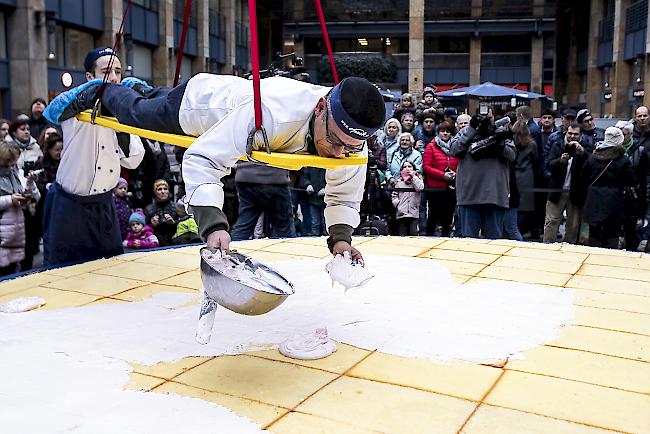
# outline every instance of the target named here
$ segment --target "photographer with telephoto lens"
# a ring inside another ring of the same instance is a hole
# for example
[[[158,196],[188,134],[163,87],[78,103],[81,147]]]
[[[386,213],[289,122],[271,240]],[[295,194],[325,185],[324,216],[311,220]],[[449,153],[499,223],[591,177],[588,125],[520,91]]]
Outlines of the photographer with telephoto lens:
[[[476,115],[471,118],[470,124],[456,135],[451,141],[451,154],[459,159],[456,181],[456,195],[459,212],[462,237],[478,237],[480,232],[484,238],[502,238],[504,213],[509,206],[510,182],[509,164],[515,160],[516,154],[511,132],[508,126],[510,119],[505,117],[494,122],[494,113],[490,110],[487,116]]]

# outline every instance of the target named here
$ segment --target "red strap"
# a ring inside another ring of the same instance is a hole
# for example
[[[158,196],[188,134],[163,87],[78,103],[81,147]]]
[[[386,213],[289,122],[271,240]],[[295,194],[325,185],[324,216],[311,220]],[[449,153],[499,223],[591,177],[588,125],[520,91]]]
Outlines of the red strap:
[[[329,58],[331,68],[335,84],[339,84],[339,79],[337,73],[330,41],[327,30],[321,2],[320,0],[314,0],[315,8],[319,18],[320,24],[327,50]]]
[[[261,93],[260,90],[260,77],[259,62],[258,39],[257,22],[256,7],[256,0],[248,0],[250,35],[251,58],[254,100],[255,124],[255,131],[260,130],[262,126]]]
[[[180,77],[180,71],[183,57],[184,49],[189,21],[191,9],[192,0],[185,0],[185,4],[183,24],[182,30],[177,56],[176,66],[173,86],[176,87],[178,84]]]

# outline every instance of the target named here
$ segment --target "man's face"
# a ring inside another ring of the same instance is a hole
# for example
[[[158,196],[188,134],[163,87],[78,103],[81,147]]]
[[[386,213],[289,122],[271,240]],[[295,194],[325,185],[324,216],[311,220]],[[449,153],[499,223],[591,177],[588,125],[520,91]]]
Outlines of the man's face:
[[[582,122],[582,126],[585,131],[592,131],[595,127],[593,115],[589,114],[584,117],[584,118]]]
[[[404,115],[401,122],[403,127],[403,130],[407,130],[409,131],[413,128],[414,124],[414,117],[410,114],[406,115]]]
[[[575,120],[575,118],[570,116],[563,116],[561,119],[562,124],[565,129],[569,127]]]
[[[460,130],[469,125],[471,118],[468,116],[467,116],[462,115],[458,117],[457,122],[457,126],[458,130]]]
[[[31,109],[32,115],[38,115],[40,116],[43,112],[45,108],[45,106],[42,102],[38,101],[37,101],[32,105]]]
[[[353,138],[345,134],[336,124],[329,112],[328,103],[322,98],[319,102],[316,108],[316,120],[314,124],[314,138],[315,146],[319,156],[324,157],[340,157],[345,151],[346,146],[351,147],[362,146],[365,141]]]
[[[160,201],[164,201],[169,199],[169,190],[167,186],[163,184],[157,187],[155,191],[155,195],[157,200]]]
[[[567,131],[566,136],[567,142],[569,142],[578,141],[580,137],[581,133],[580,129],[578,128],[571,128],[569,127]]]
[[[543,115],[541,118],[541,123],[544,128],[548,130],[552,129],[555,119],[553,116],[549,115]]]
[[[95,79],[103,79],[108,71],[108,82],[114,84],[120,83],[122,78],[122,67],[119,58],[114,57],[112,66],[109,71],[109,62],[111,58],[111,55],[106,55],[97,59],[95,63],[95,68],[91,75],[90,71],[85,74],[88,81]]]
[[[643,129],[647,127],[650,123],[650,115],[647,107],[643,106],[641,106],[636,110],[635,114],[635,118],[637,126]]]
[[[432,132],[435,126],[435,123],[433,119],[428,118],[423,120],[423,127],[425,131],[429,133]]]
[[[433,102],[434,98],[434,96],[432,94],[428,93],[426,95],[425,93],[423,100],[424,98],[425,103],[430,104]]]

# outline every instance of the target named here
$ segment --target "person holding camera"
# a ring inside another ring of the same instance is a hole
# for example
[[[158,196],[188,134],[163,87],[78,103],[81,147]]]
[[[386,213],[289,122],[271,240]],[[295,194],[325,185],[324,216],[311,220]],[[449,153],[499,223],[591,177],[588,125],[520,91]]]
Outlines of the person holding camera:
[[[144,213],[146,220],[146,224],[152,228],[161,246],[171,245],[172,237],[174,236],[178,222],[178,216],[175,204],[172,199],[168,183],[163,179],[159,179],[154,182],[153,193],[154,191],[154,201],[144,209]]]
[[[579,141],[581,136],[581,125],[574,123],[568,127],[563,140],[554,143],[549,153],[548,164],[548,169],[551,174],[549,188],[558,190],[549,193],[546,205],[546,212],[543,242],[557,242],[557,235],[564,211],[568,214],[563,242],[577,244],[581,221],[581,200],[579,192],[574,181],[580,177],[580,171],[588,155],[585,149]]]
[[[437,135],[426,147],[423,158],[423,171],[425,175],[426,188],[431,190],[426,193],[429,212],[426,227],[426,235],[431,236],[435,235],[436,225],[441,224],[441,236],[449,236],[451,232],[454,211],[456,206],[456,174],[459,162],[458,158],[451,155],[451,138],[453,131],[453,126],[446,122],[442,122],[437,129]]]
[[[400,177],[395,186],[396,190],[393,191],[391,197],[393,206],[396,208],[396,218],[398,225],[398,236],[414,236],[418,235],[418,222],[421,197],[421,192],[424,188],[424,182],[421,174],[417,171],[413,162],[404,160],[401,166]]]
[[[509,207],[510,179],[509,164],[516,160],[516,152],[512,139],[512,134],[508,126],[511,120],[506,116],[494,122],[493,112],[489,111],[487,116],[476,115],[472,117],[470,124],[458,133],[451,141],[451,155],[459,158],[456,182],[456,195],[460,219],[462,237],[478,237],[480,232],[485,238],[497,239],[502,236],[505,211]]]

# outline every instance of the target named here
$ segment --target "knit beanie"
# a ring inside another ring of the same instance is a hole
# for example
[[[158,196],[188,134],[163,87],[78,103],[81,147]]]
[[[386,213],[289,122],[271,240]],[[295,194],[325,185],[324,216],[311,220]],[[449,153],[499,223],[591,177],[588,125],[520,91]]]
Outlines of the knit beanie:
[[[618,128],[614,127],[608,127],[605,131],[604,137],[604,141],[597,143],[596,148],[599,150],[619,146],[623,144],[624,138],[622,131]]]
[[[153,185],[153,192],[155,193],[158,187],[162,185],[165,185],[169,190],[169,185],[167,181],[163,179],[159,179],[155,181]]]
[[[582,109],[578,111],[577,115],[576,120],[578,123],[582,123],[585,117],[586,117],[592,114],[590,112],[588,109]]]
[[[435,97],[435,91],[430,87],[425,87],[423,91],[423,97],[428,94],[430,94]]]
[[[118,181],[117,186],[118,187],[122,185],[128,186],[128,183],[124,178],[120,177]]]
[[[133,223],[134,222],[139,222],[143,225],[145,225],[145,218],[143,214],[140,210],[135,210],[137,211],[133,212],[129,218],[129,225]]]

